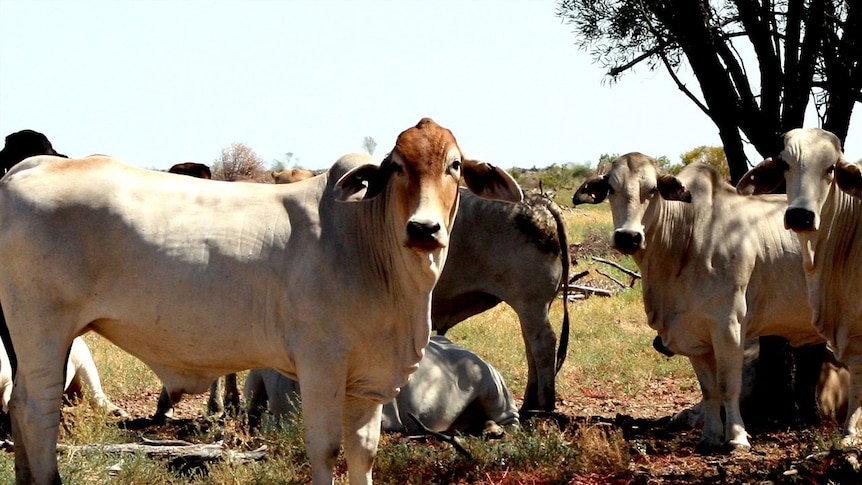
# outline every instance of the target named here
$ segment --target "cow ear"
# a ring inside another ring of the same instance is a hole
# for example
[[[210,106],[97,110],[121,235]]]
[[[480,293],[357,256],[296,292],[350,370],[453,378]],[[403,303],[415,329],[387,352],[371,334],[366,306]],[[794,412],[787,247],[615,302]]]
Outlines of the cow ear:
[[[605,200],[609,192],[610,188],[607,175],[590,178],[585,181],[577,190],[574,194],[572,199],[573,205],[577,205],[586,203],[597,204]]]
[[[472,160],[463,160],[462,175],[469,190],[480,197],[488,199],[495,199],[512,202],[521,202],[523,198],[523,192],[515,180],[505,171],[489,163]]]
[[[671,201],[679,201],[689,203],[692,201],[691,193],[679,179],[672,175],[666,174],[658,176],[657,181],[658,189],[661,196],[665,199]]]
[[[842,159],[836,165],[835,176],[836,182],[840,189],[852,196],[862,199],[862,169],[860,169],[860,164],[854,164]]]
[[[771,193],[780,187],[785,182],[784,173],[788,167],[782,159],[770,157],[760,163],[745,174],[736,185],[737,192],[741,195],[754,195],[767,193]]]
[[[379,195],[388,182],[391,169],[373,164],[364,164],[350,170],[346,173],[336,182],[336,187],[340,188],[340,193],[336,199],[340,201],[353,202],[371,199]]]

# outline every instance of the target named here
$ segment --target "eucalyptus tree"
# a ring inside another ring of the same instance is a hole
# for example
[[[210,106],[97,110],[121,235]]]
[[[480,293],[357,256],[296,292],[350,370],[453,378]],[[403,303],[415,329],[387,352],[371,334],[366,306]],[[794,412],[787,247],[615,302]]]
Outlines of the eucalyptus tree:
[[[652,70],[665,69],[679,89],[715,123],[725,150],[732,180],[737,181],[749,166],[743,147],[746,140],[764,157],[780,151],[779,134],[803,125],[809,105],[816,110],[819,125],[837,135],[842,141],[846,138],[853,108],[862,98],[862,1],[856,0],[559,0],[556,14],[573,29],[576,45],[589,52],[614,81],[641,64]],[[688,66],[700,86],[689,86],[680,79],[680,70]]]

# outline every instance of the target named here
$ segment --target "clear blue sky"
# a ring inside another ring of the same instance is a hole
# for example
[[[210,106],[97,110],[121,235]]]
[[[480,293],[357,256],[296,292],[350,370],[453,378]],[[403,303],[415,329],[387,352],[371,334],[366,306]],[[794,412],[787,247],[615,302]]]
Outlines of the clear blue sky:
[[[0,137],[28,127],[47,134],[58,151],[74,157],[103,152],[147,168],[166,169],[174,163],[192,161],[210,164],[233,142],[245,143],[269,163],[291,151],[304,168],[326,168],[342,154],[361,150],[365,135],[376,139],[378,156],[390,150],[398,134],[427,115],[452,131],[467,154],[508,168],[595,162],[600,155],[639,151],[677,161],[680,154],[699,145],[721,145],[715,126],[678,91],[664,72],[650,72],[644,67],[609,86],[602,68],[575,47],[571,29],[554,16],[554,0],[492,0],[406,1],[385,0],[183,1],[151,0],[98,1],[0,0]],[[857,113],[846,144],[851,160],[862,156],[862,142]]]

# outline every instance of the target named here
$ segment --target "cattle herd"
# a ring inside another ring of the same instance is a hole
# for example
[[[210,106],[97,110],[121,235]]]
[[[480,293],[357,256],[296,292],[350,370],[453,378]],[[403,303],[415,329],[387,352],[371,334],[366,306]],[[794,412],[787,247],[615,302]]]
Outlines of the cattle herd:
[[[73,159],[57,153],[45,135],[28,129],[8,135],[0,157],[4,177],[0,181],[0,405],[11,417],[17,483],[59,483],[56,451],[62,394],[83,386],[93,405],[122,418],[128,416],[103,393],[94,361],[80,335],[92,330],[145,362],[165,384],[155,415],[165,418],[184,393],[201,393],[211,386],[211,400],[221,396],[215,385],[223,375],[236,388],[235,372],[250,369],[243,393],[251,428],[261,426],[264,411],[284,420],[301,411],[313,484],[332,483],[336,452],[343,446],[351,483],[369,483],[381,431],[499,433],[531,412],[555,409],[555,376],[566,357],[569,319],[565,293],[563,330],[558,341],[548,317],[550,306],[569,281],[568,239],[559,206],[542,196],[527,196],[503,169],[465,157],[451,132],[426,118],[401,133],[384,159],[348,154],[319,174],[297,169],[272,174],[274,184],[214,182],[208,166],[194,163],[175,164],[167,173],[141,169],[102,155]],[[708,165],[691,165],[675,176],[661,172],[655,158],[632,152],[602,166],[574,192],[573,204],[610,202],[614,226],[613,246],[633,257],[642,274],[644,308],[659,352],[688,356],[703,392],[695,420],[703,423],[700,446],[709,450],[751,447],[740,410],[746,341],[762,336],[781,336],[795,346],[826,342],[838,365],[830,368],[850,376],[842,446],[858,446],[862,401],[862,177],[859,164],[845,160],[839,139],[825,130],[809,128],[786,132],[782,151],[750,170],[734,188]],[[520,410],[496,368],[442,336],[453,325],[506,301],[519,316],[528,362],[528,381]],[[183,294],[207,295],[191,302]],[[787,195],[769,194],[784,186]],[[820,403],[836,401],[821,394]]]

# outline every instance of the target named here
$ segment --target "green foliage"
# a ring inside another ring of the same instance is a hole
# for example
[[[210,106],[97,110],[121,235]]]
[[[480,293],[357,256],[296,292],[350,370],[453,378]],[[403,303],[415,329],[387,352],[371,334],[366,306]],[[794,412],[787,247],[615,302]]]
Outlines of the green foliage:
[[[699,146],[682,154],[681,157],[682,163],[686,166],[695,163],[705,163],[710,165],[717,169],[725,178],[730,179],[730,171],[723,147],[717,146]]]
[[[862,21],[862,9],[850,7],[859,3],[842,0],[807,1],[713,0],[558,0],[556,14],[564,23],[572,27],[576,45],[591,55],[595,62],[605,67],[612,81],[644,64],[649,71],[666,70],[680,91],[714,122],[727,153],[733,179],[739,179],[748,169],[744,145],[749,144],[766,157],[780,150],[781,142],[777,134],[805,124],[807,109],[812,102],[825,128],[845,140],[862,85],[862,70],[857,69],[859,36],[858,27]],[[699,87],[694,90],[680,75],[687,64]]]
[[[551,195],[553,200],[560,206],[571,205],[571,197],[577,187],[592,173],[593,169],[588,164],[574,164],[570,163],[560,165],[554,164],[542,169],[534,167],[530,169],[514,168],[508,171],[524,190],[530,192],[539,192]]]

